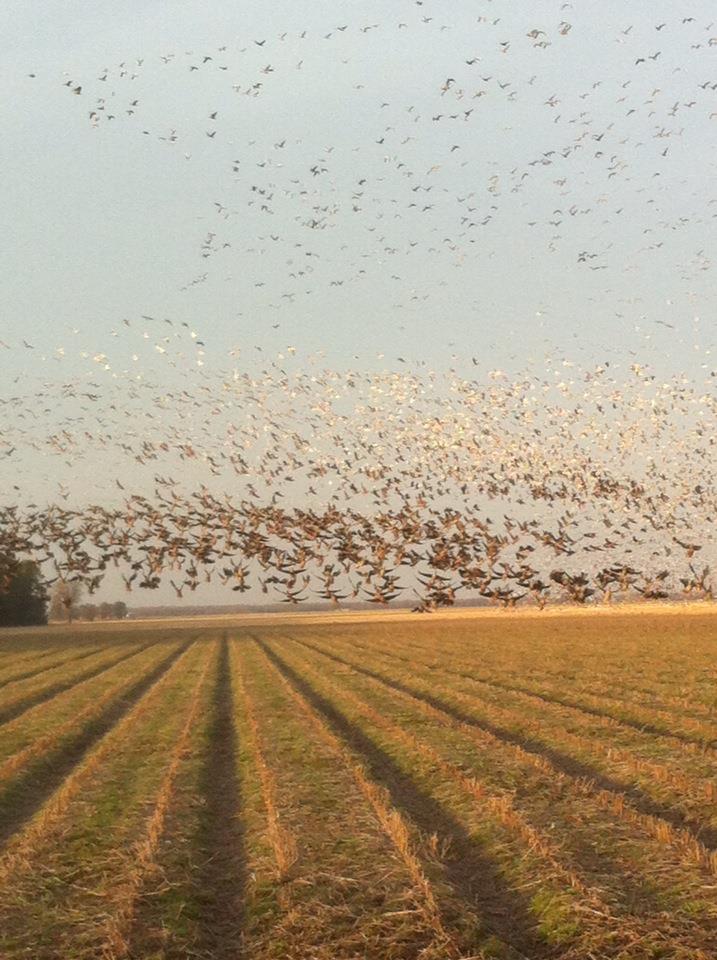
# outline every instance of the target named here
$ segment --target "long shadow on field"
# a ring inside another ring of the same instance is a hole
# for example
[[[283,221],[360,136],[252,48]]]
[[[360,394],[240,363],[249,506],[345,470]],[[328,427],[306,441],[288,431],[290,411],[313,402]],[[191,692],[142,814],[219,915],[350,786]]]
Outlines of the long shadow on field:
[[[37,666],[38,657],[33,660],[33,667],[24,671],[6,677],[0,681],[0,689],[5,687],[10,684],[35,677],[44,672],[64,666],[72,662],[81,660],[91,656],[101,651],[102,647],[95,647],[81,653],[68,657],[63,660],[44,665]],[[47,657],[57,652],[53,650],[47,653]],[[46,658],[42,656],[42,661]]]
[[[246,860],[242,825],[238,815],[240,807],[240,788],[236,770],[237,740],[234,718],[234,700],[229,659],[228,641],[225,635],[222,643],[213,698],[208,750],[200,785],[201,793],[204,803],[199,831],[199,845],[203,860],[197,885],[197,897],[199,901],[200,955],[214,960],[235,959],[243,953],[241,936],[244,918],[244,894],[246,882]]]
[[[619,724],[653,736],[666,736],[687,743],[691,743],[712,748],[717,747],[717,740],[701,737],[663,726],[628,717],[608,709],[592,706],[575,699],[554,694],[549,695],[525,686],[498,681],[457,671],[447,671],[466,679],[475,680],[501,690],[523,694],[549,704],[553,704],[569,708],[591,716],[612,720]]]
[[[62,742],[57,749],[39,758],[16,780],[6,790],[0,791],[0,847],[29,820],[78,763],[86,752],[119,721],[153,684],[162,676],[189,645],[189,641],[174,650],[147,674],[143,676],[98,716],[89,721],[77,734]]]
[[[468,905],[479,913],[487,931],[533,960],[555,956],[557,951],[540,937],[535,916],[531,914],[529,898],[508,886],[495,863],[483,853],[480,843],[470,835],[465,826],[428,794],[422,791],[394,760],[288,665],[282,658],[259,639],[255,638],[268,657],[295,687],[328,722],[333,729],[365,762],[371,777],[389,791],[392,803],[405,814],[426,834],[438,832],[441,837],[450,839],[453,856],[445,864],[446,877],[456,894]]]
[[[145,643],[140,646],[135,646],[129,651],[114,659],[109,662],[105,661],[81,673],[59,681],[53,684],[10,704],[5,708],[0,707],[0,725],[16,718],[31,708],[45,702],[66,691],[86,680],[93,678],[146,649],[151,643]]]
[[[562,695],[544,693],[533,688],[516,683],[511,683],[484,676],[440,666],[440,671],[447,674],[483,684],[505,692],[522,694],[550,705],[561,706],[596,718],[611,720],[620,725],[654,736],[663,736],[709,748],[717,748],[717,739],[704,738],[681,731],[675,731],[667,726],[663,726],[624,716],[607,708],[592,706],[577,699]],[[394,652],[384,652],[384,656],[405,662],[412,666],[415,661]],[[354,645],[370,653],[377,652],[369,647],[355,641]],[[695,719],[705,722],[711,722],[707,717],[697,715]],[[422,664],[430,669],[429,664]]]
[[[387,677],[366,667],[358,665],[306,642],[294,639],[294,641],[340,664],[378,681],[387,687],[409,695],[442,711],[451,717],[477,729],[487,732],[503,742],[518,746],[527,752],[548,760],[559,771],[573,778],[583,778],[593,782],[597,788],[627,797],[638,812],[662,819],[674,827],[684,830],[710,850],[717,850],[717,829],[684,816],[680,811],[662,805],[633,784],[619,781],[570,755],[564,753],[537,739],[521,735],[484,719],[480,719],[437,697],[417,689],[399,680]]]

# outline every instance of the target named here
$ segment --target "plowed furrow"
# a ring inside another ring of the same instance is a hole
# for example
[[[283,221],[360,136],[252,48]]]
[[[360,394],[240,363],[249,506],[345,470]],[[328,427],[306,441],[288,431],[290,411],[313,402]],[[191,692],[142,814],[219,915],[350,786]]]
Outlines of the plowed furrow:
[[[150,644],[145,644],[138,649],[134,648],[109,661],[104,661],[80,673],[59,681],[25,697],[21,696],[17,699],[3,707],[0,707],[0,724],[6,723],[16,718],[26,711],[33,707],[46,702],[86,680],[99,675],[122,661],[131,657],[146,648]]]
[[[0,678],[0,689],[12,683],[18,682],[38,676],[47,671],[64,666],[69,663],[76,662],[98,653],[102,649],[99,647],[94,647],[89,650],[80,653],[48,664],[37,666],[35,661],[33,666],[28,669],[15,673]],[[42,657],[43,660],[52,655],[53,651]]]
[[[240,954],[246,879],[244,842],[241,818],[240,787],[237,775],[237,737],[234,722],[234,694],[230,665],[227,637],[222,640],[216,683],[212,696],[209,746],[200,786],[203,805],[199,839],[202,860],[199,864],[199,954],[218,960],[235,958]]]
[[[381,785],[387,792],[392,805],[427,835],[437,833],[450,842],[453,855],[445,864],[447,881],[469,910],[476,910],[496,937],[526,957],[538,958],[554,956],[554,950],[539,935],[535,918],[531,915],[529,898],[507,885],[495,863],[485,856],[462,822],[452,816],[428,794],[419,788],[394,760],[329,701],[320,694],[269,646],[257,641],[273,664],[315,713],[319,715],[343,744],[357,756],[373,782]]]
[[[355,643],[359,649],[388,662],[403,664],[413,675],[421,667],[421,678],[435,682],[471,684],[477,691],[481,702],[493,704],[496,696],[507,696],[518,704],[524,703],[535,716],[534,723],[552,729],[558,726],[568,740],[566,718],[576,730],[572,735],[576,744],[584,729],[594,752],[610,763],[617,762],[631,769],[635,774],[672,787],[678,797],[687,795],[710,802],[717,800],[717,784],[711,777],[710,748],[697,743],[680,741],[667,733],[643,736],[642,731],[623,724],[615,718],[601,715],[595,718],[599,727],[605,731],[596,737],[592,716],[579,709],[535,696],[476,675],[441,664],[425,662],[371,646]],[[645,753],[654,754],[657,745],[664,756],[653,761]],[[679,762],[685,756],[692,769],[687,772]],[[342,651],[346,647],[339,642],[333,646]],[[326,647],[315,647],[326,652]]]
[[[59,753],[50,753],[43,764],[31,766],[25,775],[13,781],[1,796],[3,810],[8,811],[0,821],[0,848],[29,821],[45,802],[72,772],[88,751],[120,721],[152,686],[160,679],[187,648],[186,644],[174,650],[163,660],[146,674],[133,683],[119,699],[111,702],[69,741],[64,743]]]
[[[692,823],[677,811],[663,807],[635,788],[605,776],[591,767],[536,740],[524,737],[492,722],[487,718],[468,713],[445,700],[405,682],[385,675],[321,649],[305,642],[305,646],[431,709],[435,713],[473,729],[496,743],[513,747],[521,759],[535,765],[546,773],[569,778],[577,794],[591,793],[599,798],[605,809],[647,832],[658,840],[672,844],[680,856],[690,864],[700,864],[711,873],[717,873],[717,857],[714,846],[709,845],[711,831],[699,823]],[[636,796],[637,804],[631,800],[630,790]]]
[[[183,658],[187,656],[192,647],[191,641],[165,661],[153,674],[152,680],[145,678],[139,692],[134,695],[132,702],[124,706],[118,719],[79,757],[53,792],[43,791],[45,802],[35,806],[35,812],[7,841],[6,848],[0,857],[0,891],[11,878],[16,870],[32,870],[32,859],[47,833],[54,829],[74,799],[112,753],[120,747],[123,739],[140,719],[156,706],[156,702],[161,696],[164,686],[181,666]]]
[[[185,721],[169,757],[168,765],[153,804],[152,810],[144,825],[141,838],[133,844],[119,872],[125,875],[123,881],[109,893],[110,912],[101,935],[101,956],[118,960],[129,956],[131,934],[138,900],[148,876],[156,866],[156,855],[164,833],[175,785],[182,763],[185,758],[193,729],[200,708],[202,691],[212,660],[209,655],[196,683],[189,702]]]

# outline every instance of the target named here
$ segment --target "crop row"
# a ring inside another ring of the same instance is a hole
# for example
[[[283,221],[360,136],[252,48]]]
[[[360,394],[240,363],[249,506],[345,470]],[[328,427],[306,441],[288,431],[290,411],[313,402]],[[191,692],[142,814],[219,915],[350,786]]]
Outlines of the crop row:
[[[605,701],[606,716],[592,712],[587,683],[577,692],[527,669],[522,677],[486,657],[451,640],[439,654],[422,631],[396,645],[394,636],[353,629],[299,627],[230,632],[123,638],[8,665],[9,673],[29,673],[7,683],[7,706],[20,705],[0,726],[0,956],[43,960],[142,957],[268,960],[283,958],[505,958],[662,957],[705,960],[717,951],[715,797],[711,787],[712,746],[660,729],[666,715],[645,729],[631,722],[635,710],[649,714],[649,704],[635,696],[622,717],[619,696]],[[710,720],[696,710],[693,729],[707,732]]]

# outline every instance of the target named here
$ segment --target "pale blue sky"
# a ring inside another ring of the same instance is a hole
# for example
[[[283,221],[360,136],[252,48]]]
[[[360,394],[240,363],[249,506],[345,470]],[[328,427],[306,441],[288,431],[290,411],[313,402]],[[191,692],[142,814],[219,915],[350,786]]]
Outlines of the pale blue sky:
[[[674,321],[689,341],[693,314],[708,324],[712,274],[694,265],[699,250],[710,253],[714,222],[710,205],[717,96],[697,85],[716,74],[708,4],[593,5],[587,11],[557,4],[457,3],[446,10],[433,3],[216,4],[182,3],[4,4],[3,91],[3,335],[11,344],[30,329],[49,348],[103,350],[120,319],[159,312],[201,328],[213,357],[241,342],[328,344],[337,358],[366,349],[367,337],[389,353],[404,350],[406,327],[423,343],[439,322],[447,337],[476,350],[514,330],[524,344],[577,334],[579,345],[598,350],[603,343],[641,344],[631,327],[641,314]],[[312,200],[279,202],[271,216],[248,207],[252,185],[317,190],[316,204],[340,207],[325,231],[310,230],[293,221]],[[320,254],[306,283],[291,283],[285,261],[297,239]],[[459,197],[474,193],[474,219],[492,214],[489,224],[461,231]],[[529,162],[572,143],[582,131],[588,136],[575,154],[544,167]],[[102,94],[118,118],[94,130],[87,115]],[[414,185],[432,186],[433,210],[406,209]],[[200,242],[211,231],[230,246],[204,261]],[[350,199],[361,178],[368,180],[362,213],[352,215]],[[431,116],[472,108],[470,121],[431,122]],[[467,93],[459,102],[439,87],[452,74]],[[592,272],[576,259],[585,247],[608,268]],[[232,90],[259,80],[265,87],[255,100]],[[562,227],[552,227],[553,211],[574,205],[591,213],[563,213]],[[526,32],[545,29],[552,45],[537,49]],[[216,138],[207,138],[209,112],[219,109]],[[323,155],[328,173],[314,178],[307,170]],[[214,200],[237,212],[226,222],[216,215]],[[62,85],[65,75],[84,86],[78,98]],[[206,272],[209,279],[184,293],[178,288]],[[659,60],[634,66],[636,58],[661,50]],[[449,351],[434,343],[429,354],[445,359]],[[499,176],[498,196],[487,192],[492,175]],[[562,19],[573,24],[566,37],[556,30]],[[140,99],[134,117],[123,116],[133,99]],[[698,102],[669,116],[673,103]],[[136,79],[118,77],[122,60]],[[208,55],[215,57],[198,71],[188,69]],[[662,126],[680,136],[653,138]],[[160,142],[176,128],[177,143]],[[500,23],[477,23],[481,12]],[[240,157],[240,172],[233,175],[230,162]],[[257,168],[266,159],[282,168]],[[363,266],[365,280],[349,280]],[[681,24],[686,10],[697,22]],[[544,106],[556,94],[559,106]]]

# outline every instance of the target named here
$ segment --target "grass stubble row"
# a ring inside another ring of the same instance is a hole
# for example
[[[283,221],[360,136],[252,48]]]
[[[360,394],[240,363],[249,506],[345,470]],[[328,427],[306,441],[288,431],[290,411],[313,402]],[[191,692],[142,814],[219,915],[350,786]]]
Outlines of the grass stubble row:
[[[105,958],[142,957],[160,957],[167,959],[238,957],[242,917],[241,904],[244,893],[243,804],[234,770],[236,759],[231,715],[232,695],[226,639],[217,643],[205,678],[195,690],[193,702],[141,840],[144,853],[140,874],[131,878],[124,891],[126,907],[105,946]]]
[[[521,627],[514,644],[496,645],[497,629],[415,625],[315,627],[256,627],[220,641],[211,629],[190,646],[191,633],[113,632],[100,647],[96,637],[48,652],[35,638],[12,639],[0,658],[0,720],[6,695],[5,723],[0,723],[0,846],[0,957],[63,960],[302,960],[492,958],[530,960],[706,960],[717,953],[714,809],[710,644],[698,630],[690,650],[671,643],[615,633],[607,638],[605,656],[576,640],[579,620],[565,626]],[[623,677],[633,656],[636,682]],[[550,659],[560,663],[560,673],[545,668]],[[17,822],[9,810],[19,798]],[[701,694],[690,710],[692,688]]]
[[[435,796],[435,801],[423,804],[434,811],[445,810],[446,815],[434,817],[438,832],[433,835],[432,847],[441,850],[446,886],[456,888],[448,897],[455,897],[475,918],[471,942],[460,944],[465,949],[476,948],[481,956],[546,956],[550,954],[549,944],[540,937],[538,918],[527,917],[528,900],[519,895],[537,881],[535,851],[550,862],[549,876],[543,871],[542,878],[550,887],[557,871],[565,884],[585,897],[587,909],[603,915],[608,912],[606,907],[579,879],[557,863],[549,841],[520,820],[513,811],[508,794],[489,796],[476,778],[466,776],[460,767],[442,759],[438,753],[411,732],[374,709],[345,685],[341,676],[334,680],[327,672],[311,662],[303,651],[288,650],[285,644],[272,644],[270,648],[279,670],[286,671],[294,681],[311,690],[331,718],[339,718],[351,741],[358,741],[373,754],[372,774],[385,780],[387,792],[399,796],[402,789],[407,795],[402,800],[407,824],[415,815],[415,799],[405,787],[405,780],[413,777],[415,797]],[[526,872],[511,890],[502,883],[495,866],[486,861],[490,854],[480,830],[486,827],[486,814],[519,831],[527,847],[523,860]],[[368,741],[395,762],[395,766],[376,761],[376,753],[365,747]],[[450,794],[455,783],[464,797],[453,805]],[[554,901],[551,906],[564,915],[566,905]],[[532,870],[532,880],[521,885],[527,875]],[[419,810],[417,820],[424,823],[423,811]],[[562,892],[556,887],[553,893],[559,898]],[[457,877],[462,868],[466,868],[466,875]],[[479,826],[471,822],[474,814]]]
[[[396,726],[406,726],[414,734],[420,730],[422,739],[430,739],[434,762],[439,762],[445,774],[451,767],[466,789],[474,789],[470,782],[477,777],[494,796],[495,814],[504,809],[509,820],[520,813],[525,839],[533,828],[554,834],[554,844],[534,841],[533,848],[564,864],[563,879],[578,893],[581,884],[602,893],[611,911],[621,917],[620,922],[604,925],[609,940],[614,937],[615,930],[639,927],[636,918],[652,915],[652,930],[647,930],[657,944],[664,943],[666,932],[675,956],[698,956],[705,943],[712,949],[714,933],[714,880],[710,873],[693,862],[691,842],[676,850],[650,829],[651,823],[629,815],[626,819],[619,804],[605,806],[590,784],[558,775],[549,765],[504,743],[419,699],[386,686],[378,697],[379,681],[334,665],[339,672],[331,695],[351,699],[357,692],[365,702],[364,713],[378,727],[394,720],[394,735],[399,735]],[[326,660],[319,665],[325,681],[329,672]],[[453,728],[459,736],[446,733]],[[696,935],[703,926],[704,936]]]
[[[713,847],[705,845],[700,836],[701,824],[682,819],[671,808],[661,807],[643,794],[633,797],[629,787],[613,780],[604,780],[592,767],[587,767],[569,754],[557,751],[554,742],[544,743],[540,738],[545,734],[540,724],[534,726],[532,735],[526,733],[524,721],[468,695],[437,682],[434,674],[423,680],[415,672],[391,663],[388,670],[382,662],[391,658],[376,652],[372,661],[362,657],[361,662],[339,657],[339,661],[356,669],[416,700],[422,710],[434,715],[452,718],[459,723],[467,723],[467,731],[472,737],[511,750],[523,760],[559,780],[563,780],[575,791],[593,796],[605,810],[652,834],[660,843],[673,845],[687,866],[698,863],[711,873],[716,873],[717,861]],[[325,655],[337,657],[336,644],[333,651],[324,651]]]
[[[13,675],[27,671],[33,672],[69,659],[77,659],[91,654],[101,647],[124,642],[131,639],[123,624],[116,631],[108,632],[101,638],[94,630],[88,632],[83,629],[52,627],[48,630],[27,630],[23,628],[16,634],[3,630],[0,642],[0,684],[4,683]]]
[[[194,686],[181,730],[168,755],[168,762],[148,817],[142,827],[140,835],[127,850],[121,852],[121,863],[114,868],[115,875],[123,878],[109,890],[108,903],[109,915],[105,921],[101,936],[101,956],[109,958],[123,958],[129,955],[131,947],[131,935],[138,901],[149,876],[157,869],[157,854],[166,825],[181,767],[186,759],[200,709],[206,705],[206,679],[213,661],[216,669],[216,654],[207,656]]]
[[[601,625],[580,617],[574,629],[547,629],[545,624],[534,624],[521,643],[513,643],[515,626],[509,625],[510,641],[490,642],[491,637],[482,638],[482,633],[462,634],[454,630],[398,632],[389,636],[382,630],[386,647],[418,652],[434,659],[439,645],[442,658],[454,656],[463,666],[471,666],[494,682],[501,681],[507,686],[561,699],[604,716],[661,726],[672,733],[687,721],[684,739],[702,743],[705,731],[690,729],[689,718],[715,723],[717,702],[714,685],[717,678],[711,651],[714,637],[714,615],[684,617],[677,628],[663,617],[646,615],[628,620],[622,630],[618,629],[619,617]],[[354,631],[354,636],[360,641],[371,635]]]
[[[83,758],[92,745],[105,735],[141,695],[181,652],[182,647],[177,643],[153,645],[98,675],[75,686],[49,703],[39,705],[0,728],[0,846],[29,819]]]
[[[416,651],[406,654],[376,646],[356,642],[335,648],[354,654],[358,652],[384,664],[409,665],[412,679],[425,681],[434,690],[449,688],[452,695],[472,705],[472,709],[489,711],[491,720],[511,734],[547,751],[561,751],[574,760],[576,770],[583,764],[589,779],[623,781],[624,792],[644,796],[644,808],[663,806],[671,820],[700,820],[702,837],[712,851],[717,845],[717,783],[714,777],[714,767],[717,756],[711,747],[681,740],[666,732],[643,731],[612,717],[597,716],[578,707],[558,702],[525,690],[511,689],[472,667],[469,662],[454,660],[446,654],[440,661],[422,658]]]
[[[215,691],[204,721],[195,726],[193,754],[174,779],[172,804],[166,810],[163,833],[153,847],[154,872],[145,870],[144,889],[134,901],[134,928],[121,936],[130,956],[226,958],[244,956],[259,960],[312,957],[324,960],[343,957],[440,958],[459,955],[433,913],[427,911],[425,877],[412,860],[413,872],[406,867],[410,841],[400,829],[400,818],[382,806],[383,822],[374,808],[382,799],[363,783],[363,791],[338,742],[310,709],[299,708],[291,690],[278,682],[276,672],[259,651],[243,641],[229,643],[213,685]],[[228,839],[207,829],[206,815],[216,821],[216,790],[226,795],[228,786],[237,792],[233,810],[225,806],[225,828],[233,818],[241,822],[240,844],[233,844],[235,863],[226,863],[227,874],[218,876],[206,859],[216,859],[216,845]],[[208,770],[205,758],[217,753],[217,735],[227,739],[227,732],[217,720],[230,703],[236,741],[234,784],[227,782],[227,771]],[[238,887],[242,887],[235,925],[221,938],[216,937],[217,913]],[[125,956],[117,947],[112,957]]]
[[[645,692],[659,702],[663,696],[708,713],[717,706],[714,684],[717,674],[713,664],[714,614],[695,615],[678,619],[647,613],[637,616],[613,615],[606,619],[577,614],[559,621],[543,620],[538,616],[517,620],[497,618],[480,623],[439,624],[428,621],[406,624],[347,625],[341,629],[341,638],[353,642],[372,642],[393,650],[422,652],[429,657],[454,657],[483,671],[490,677],[519,683],[552,681],[566,695],[595,685],[598,695],[606,689],[629,696]]]
[[[78,683],[50,700],[30,708],[21,715],[0,726],[0,784],[5,783],[11,774],[26,766],[33,758],[48,755],[68,737],[80,731],[110,704],[123,697],[132,684],[179,647],[176,643],[159,643],[137,649],[132,656],[120,661],[101,673]]]
[[[79,683],[99,674],[125,659],[133,656],[139,650],[136,642],[105,646],[80,661],[63,662],[59,665],[32,677],[11,683],[0,690],[0,724],[10,721],[37,704],[48,701]],[[141,647],[149,645],[147,640]]]
[[[257,883],[252,897],[271,905],[270,912],[253,910],[262,923],[254,925],[254,943],[249,955],[262,958],[301,957],[329,960],[336,957],[448,958],[461,956],[459,947],[437,903],[437,884],[443,891],[436,864],[423,865],[415,849],[423,840],[412,835],[386,793],[368,777],[365,768],[318,714],[256,646],[239,642],[237,653],[245,708],[241,723],[262,787],[268,835],[275,862],[274,873],[279,882]]]
[[[0,656],[0,689],[12,683],[33,677],[64,664],[84,659],[93,655],[101,649],[101,645],[85,643],[77,647],[53,647],[43,650],[37,650],[26,657],[15,657],[10,651],[4,650]]]
[[[183,714],[192,707],[196,678],[204,668],[211,649],[208,644],[193,644],[174,660],[126,714],[83,758],[27,824],[9,840],[0,857],[0,955],[22,955],[29,950],[35,958],[98,957],[107,931],[107,903],[111,903],[112,889],[122,888],[122,867],[134,869],[134,861],[122,855],[122,851],[134,850],[147,815],[157,804],[152,800],[161,791],[164,771],[171,764],[172,746],[181,735]]]

